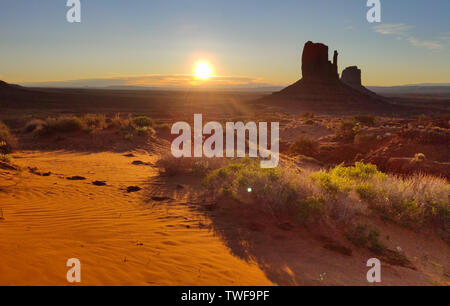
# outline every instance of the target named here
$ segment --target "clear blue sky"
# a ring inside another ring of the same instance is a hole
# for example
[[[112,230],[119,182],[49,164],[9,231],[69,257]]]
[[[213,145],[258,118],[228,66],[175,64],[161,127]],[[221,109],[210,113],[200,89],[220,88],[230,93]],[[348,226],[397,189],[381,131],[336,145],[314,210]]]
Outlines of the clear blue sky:
[[[222,82],[260,83],[282,85],[292,83],[301,77],[300,61],[301,49],[306,41],[322,42],[330,46],[330,55],[335,48],[340,54],[339,71],[350,65],[357,65],[363,69],[363,82],[367,85],[393,85],[417,83],[450,83],[450,0],[382,0],[382,24],[369,24],[366,19],[366,0],[314,1],[290,0],[274,1],[262,0],[170,0],[82,0],[82,23],[73,25],[66,21],[66,0],[0,0],[0,79],[18,83],[88,79],[115,80],[115,85],[121,82],[152,85],[175,84],[186,81],[185,75],[192,74],[195,61],[207,60]]]

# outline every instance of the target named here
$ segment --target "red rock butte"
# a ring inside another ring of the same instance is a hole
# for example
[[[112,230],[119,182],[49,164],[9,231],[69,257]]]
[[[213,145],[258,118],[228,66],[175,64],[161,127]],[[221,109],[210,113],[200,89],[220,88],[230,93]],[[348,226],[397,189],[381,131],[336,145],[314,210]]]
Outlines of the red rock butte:
[[[375,111],[391,111],[395,106],[387,102],[385,98],[381,97],[367,89],[361,84],[361,70],[354,66],[349,67],[344,70],[342,79],[339,78],[338,67],[338,52],[334,51],[332,62],[329,59],[329,48],[325,44],[308,41],[304,46],[301,60],[302,76],[300,80],[265,99],[264,100],[298,109],[307,110],[328,112]]]

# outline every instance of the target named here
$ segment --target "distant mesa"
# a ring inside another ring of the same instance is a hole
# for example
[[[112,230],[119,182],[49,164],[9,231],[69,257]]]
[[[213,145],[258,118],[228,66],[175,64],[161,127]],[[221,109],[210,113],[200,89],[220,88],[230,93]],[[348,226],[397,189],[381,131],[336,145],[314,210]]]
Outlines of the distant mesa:
[[[265,99],[271,102],[277,103],[300,109],[326,112],[330,111],[334,112],[339,111],[343,112],[352,111],[379,109],[391,109],[393,106],[386,101],[386,99],[372,92],[364,87],[361,82],[361,70],[356,66],[352,66],[344,69],[341,80],[339,77],[338,68],[338,52],[334,50],[332,61],[329,60],[329,47],[324,44],[309,41],[304,44],[301,63],[302,77],[300,80]]]
[[[361,77],[361,70],[356,66],[352,66],[345,68],[342,73],[341,80],[344,83],[348,85],[353,87],[357,87],[362,86]]]
[[[330,80],[335,79],[335,80],[339,79],[337,62],[338,55],[337,51],[334,51],[333,62],[328,61],[328,57],[329,47],[321,43],[315,43],[308,41],[305,45],[303,50],[302,59],[302,74],[304,79],[321,79],[325,80],[330,79]]]

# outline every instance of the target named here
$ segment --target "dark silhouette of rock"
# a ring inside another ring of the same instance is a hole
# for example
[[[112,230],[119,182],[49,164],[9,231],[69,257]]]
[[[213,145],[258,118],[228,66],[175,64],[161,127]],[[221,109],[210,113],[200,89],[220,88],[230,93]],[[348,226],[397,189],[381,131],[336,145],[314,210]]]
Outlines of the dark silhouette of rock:
[[[339,78],[337,70],[337,61],[338,55],[337,51],[334,50],[333,63],[328,60],[328,46],[321,43],[315,43],[308,41],[305,45],[303,50],[302,59],[302,73],[304,79],[320,79],[324,80],[331,79],[337,79]]]
[[[71,176],[73,177],[68,177],[65,179],[70,180],[77,181],[86,180],[86,178],[81,176]]]
[[[341,78],[341,81],[346,84],[353,87],[358,86],[362,86],[361,77],[361,70],[356,66],[350,66],[343,70]]]
[[[304,46],[302,57],[302,79],[278,92],[268,97],[262,98],[263,101],[272,102],[300,111],[307,111],[341,113],[347,113],[351,112],[355,113],[372,111],[375,112],[391,112],[399,107],[393,105],[387,102],[385,98],[377,95],[361,85],[361,73],[356,66],[346,69],[345,75],[344,79],[356,85],[348,85],[340,80],[338,72],[338,52],[334,51],[332,62],[328,59],[328,55],[329,48],[325,44],[308,41]]]
[[[138,186],[129,186],[128,188],[127,186],[127,191],[128,193],[137,192],[141,190],[142,189]]]
[[[105,181],[94,181],[92,184],[96,186],[105,186],[107,185]]]

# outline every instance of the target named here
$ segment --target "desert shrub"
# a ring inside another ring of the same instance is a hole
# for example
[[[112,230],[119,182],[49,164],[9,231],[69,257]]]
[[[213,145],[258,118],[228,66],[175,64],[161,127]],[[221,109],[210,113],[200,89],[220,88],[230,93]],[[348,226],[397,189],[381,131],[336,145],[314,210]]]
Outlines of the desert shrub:
[[[118,114],[117,113],[114,117],[107,119],[107,128],[121,128],[125,126],[129,126],[131,123],[129,118],[123,118]]]
[[[304,137],[299,137],[290,147],[290,151],[299,154],[309,156],[313,156],[317,154],[319,150],[319,143],[315,140]]]
[[[426,160],[426,156],[422,153],[419,153],[415,154],[415,155],[413,159],[413,161],[417,163],[424,162]]]
[[[331,169],[329,173],[333,176],[354,180],[365,180],[375,178],[385,178],[387,175],[378,170],[376,165],[370,164],[365,164],[361,162],[355,162],[355,166],[349,167],[344,167],[343,165],[339,165],[335,168]]]
[[[156,134],[155,130],[151,127],[146,126],[144,127],[136,127],[136,131],[139,136],[154,136]]]
[[[300,221],[307,222],[309,219],[314,221],[320,218],[325,212],[326,203],[327,199],[322,195],[316,196],[310,196],[304,199],[298,201],[297,210],[297,215]]]
[[[227,162],[224,158],[177,158],[170,154],[166,154],[158,160],[156,164],[162,174],[163,173],[169,176],[173,176],[183,174],[190,174],[203,177],[209,172],[213,170],[221,167]]]
[[[85,128],[89,130],[100,129],[105,129],[107,126],[106,121],[106,117],[105,115],[95,114],[86,114],[82,116],[81,120]]]
[[[364,224],[358,224],[345,233],[345,237],[356,246],[361,247],[366,247],[376,254],[382,254],[386,248],[384,244],[379,241],[379,230]]]
[[[9,155],[0,153],[0,160],[1,162],[10,163],[12,159],[10,155],[9,157]]]
[[[346,121],[342,120],[339,125],[338,127],[337,134],[336,132],[337,137],[345,141],[349,142],[353,142],[355,137],[360,131],[360,124],[353,121]]]
[[[40,129],[47,123],[43,120],[37,119],[32,119],[32,120],[27,122],[24,128],[24,131],[28,133],[34,132],[35,130]]]
[[[291,216],[297,221],[302,223],[316,220],[325,214],[329,209],[329,201],[326,195],[320,192],[314,193],[316,189],[306,173],[298,173],[287,169],[281,170],[277,168],[271,169],[265,169],[261,168],[258,160],[250,159],[243,159],[236,162],[232,162],[225,167],[216,170],[207,175],[204,181],[204,185],[216,196],[224,196],[235,200],[241,203],[249,205],[253,205],[257,208],[268,212],[275,217],[286,216]]]
[[[133,123],[138,127],[152,127],[154,124],[154,120],[146,116],[137,116],[132,119]]]
[[[0,153],[4,153],[4,154],[12,152],[17,146],[17,139],[11,134],[9,129],[4,123],[0,121]]]
[[[371,115],[360,115],[356,116],[352,119],[357,123],[359,123],[368,126],[373,126],[375,123],[375,117]]]
[[[403,225],[415,228],[419,228],[423,226],[439,226],[445,231],[449,231],[450,227],[450,184],[444,179],[422,174],[417,174],[406,178],[394,176],[388,176],[381,180],[372,181],[372,185],[375,190],[374,194],[368,201],[372,207],[382,213],[384,217]]]
[[[50,117],[45,120],[45,124],[40,126],[36,126],[34,132],[37,135],[45,135],[55,133],[67,133],[79,131],[83,129],[83,124],[80,118],[75,116],[69,117],[61,116],[63,117],[53,118]]]

